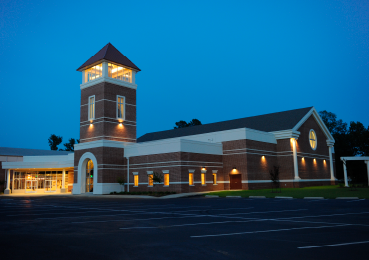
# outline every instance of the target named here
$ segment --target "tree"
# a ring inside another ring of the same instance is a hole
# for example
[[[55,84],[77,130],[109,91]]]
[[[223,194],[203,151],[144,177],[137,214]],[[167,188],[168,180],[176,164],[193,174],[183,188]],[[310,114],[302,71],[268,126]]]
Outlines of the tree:
[[[59,151],[69,151],[74,151],[74,146],[77,142],[77,144],[81,141],[78,139],[71,138],[68,143],[66,143],[62,144],[66,147],[65,148],[64,150],[63,149],[59,149]]]
[[[273,170],[272,168],[269,173],[270,173],[270,176],[272,183],[272,192],[274,192],[273,190],[276,189],[275,193],[276,191],[277,193],[279,188],[280,189],[279,172],[279,166],[273,166]]]
[[[121,187],[121,191],[122,193],[122,188],[125,184],[125,178],[123,177],[118,177],[117,180],[117,184],[118,182]]]
[[[174,129],[189,127],[191,126],[202,125],[202,123],[197,119],[192,119],[191,121],[187,123],[186,121],[181,120],[175,123],[176,127],[175,125]]]
[[[152,180],[154,184],[158,184],[163,183],[164,179],[163,175],[157,172],[153,172],[152,176],[149,177],[152,179]]]
[[[58,150],[58,145],[62,142],[62,138],[61,136],[57,136],[54,134],[53,134],[49,137],[48,142],[51,150]]]

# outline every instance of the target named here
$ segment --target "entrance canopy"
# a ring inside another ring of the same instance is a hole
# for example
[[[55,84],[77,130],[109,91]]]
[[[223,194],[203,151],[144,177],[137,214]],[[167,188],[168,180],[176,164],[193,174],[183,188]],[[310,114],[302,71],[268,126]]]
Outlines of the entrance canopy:
[[[5,194],[16,193],[45,193],[50,192],[63,193],[68,192],[68,176],[73,177],[74,169],[74,154],[72,153],[67,155],[47,156],[24,156],[23,161],[9,162],[3,162],[1,167],[7,171],[6,178],[6,185]],[[12,171],[12,177],[11,174],[11,169]]]
[[[346,161],[350,161],[348,160],[354,161],[352,160],[356,161],[360,160],[365,161],[365,162],[367,165],[368,184],[369,187],[369,156],[365,156],[359,157],[355,156],[351,156],[349,157],[342,157],[340,158],[343,163],[344,173],[345,187],[349,187],[348,185],[347,176],[347,172]]]

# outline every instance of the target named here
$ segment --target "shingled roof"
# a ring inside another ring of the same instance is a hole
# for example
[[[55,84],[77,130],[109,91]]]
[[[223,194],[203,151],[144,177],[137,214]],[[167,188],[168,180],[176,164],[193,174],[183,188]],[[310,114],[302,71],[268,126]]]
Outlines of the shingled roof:
[[[138,138],[136,142],[144,142],[164,139],[180,137],[208,133],[241,128],[248,128],[268,132],[287,130],[292,129],[313,107],[304,108],[286,111],[268,114],[250,117],[225,121],[195,126],[164,131],[148,133]]]
[[[5,156],[40,156],[59,155],[67,155],[74,152],[66,151],[62,151],[44,150],[34,149],[16,148],[4,147],[0,147],[0,155]]]
[[[107,60],[113,62],[132,68],[136,70],[141,71],[138,67],[125,56],[121,53],[110,43],[106,45],[98,52],[77,69],[77,71],[79,71],[86,67],[95,63],[101,60]]]

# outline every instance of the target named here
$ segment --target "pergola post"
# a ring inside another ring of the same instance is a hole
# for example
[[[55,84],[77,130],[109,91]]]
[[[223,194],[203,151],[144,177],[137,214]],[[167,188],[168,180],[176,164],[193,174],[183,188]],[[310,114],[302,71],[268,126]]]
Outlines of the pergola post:
[[[6,171],[6,176],[7,174],[6,179],[6,188],[4,192],[4,194],[8,194],[12,193],[10,191],[10,171],[8,168]]]
[[[347,173],[346,162],[344,159],[343,161],[344,175],[345,187],[349,187],[347,177]]]
[[[367,165],[367,169],[368,183],[368,187],[369,185],[369,161],[365,161],[365,162]]]

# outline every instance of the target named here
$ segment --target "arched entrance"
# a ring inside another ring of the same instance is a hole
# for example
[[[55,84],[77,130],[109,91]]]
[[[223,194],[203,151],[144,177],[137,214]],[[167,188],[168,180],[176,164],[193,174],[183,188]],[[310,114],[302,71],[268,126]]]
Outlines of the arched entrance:
[[[90,159],[89,159],[86,166],[86,187],[85,192],[93,192],[93,188],[94,166],[93,161]]]

